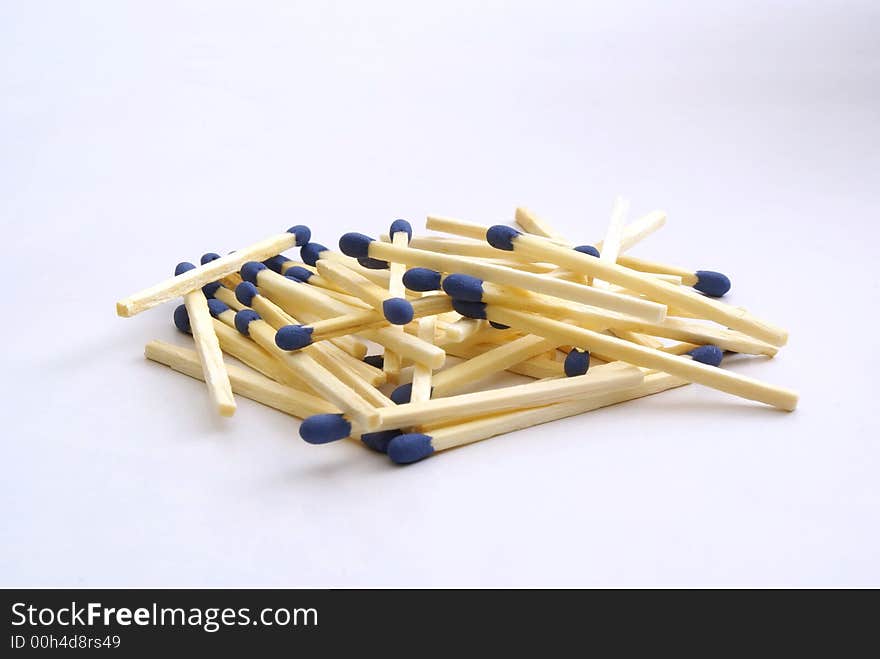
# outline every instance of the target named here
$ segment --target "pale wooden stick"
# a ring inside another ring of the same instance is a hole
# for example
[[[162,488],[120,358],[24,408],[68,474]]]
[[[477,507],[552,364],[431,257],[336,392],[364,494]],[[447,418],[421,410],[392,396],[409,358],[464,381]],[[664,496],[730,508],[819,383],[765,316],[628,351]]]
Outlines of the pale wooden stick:
[[[761,402],[788,411],[795,409],[799,397],[796,393],[785,388],[773,386],[745,376],[657,350],[651,349],[593,331],[535,315],[487,304],[486,313],[489,319],[555,340],[560,344],[568,343],[622,361],[647,368],[659,370],[737,396]]]
[[[415,364],[413,371],[413,375],[410,400],[413,402],[423,402],[429,400],[432,394],[432,388],[433,372],[431,368],[422,364]],[[420,318],[418,322],[419,338],[427,342],[433,342],[435,331],[435,318],[431,316]],[[400,235],[400,231],[394,235],[396,236]]]
[[[385,301],[393,297],[387,288],[382,288],[339,262],[320,260],[317,265],[319,273],[343,286],[349,291],[378,311],[382,311],[382,306]],[[407,234],[403,234],[404,240]]]
[[[208,307],[207,300],[201,289],[197,289],[184,295],[184,303],[189,319],[191,331],[210,397],[221,416],[229,417],[235,413],[236,406],[227,372],[223,360],[221,348],[213,326],[213,320]]]
[[[520,288],[589,305],[596,306],[657,322],[665,318],[666,306],[649,301],[592,288],[563,280],[547,278],[535,274],[478,262],[471,259],[413,249],[402,249],[373,240],[369,245],[369,255],[374,258],[388,261],[399,259],[412,266],[420,266],[447,273],[464,273],[497,283]],[[581,253],[560,249],[577,255]]]
[[[243,264],[249,261],[262,261],[296,245],[297,237],[294,233],[287,232],[270,237],[253,245],[236,251],[152,286],[117,302],[117,315],[124,317],[129,317],[180,296],[238,271]]]
[[[634,270],[642,272],[662,273],[679,277],[684,285],[691,286],[695,285],[698,281],[698,277],[695,272],[681,267],[672,266],[626,255],[622,255],[618,260],[619,264]]]
[[[599,260],[604,263],[611,264],[616,263],[619,254],[622,235],[624,225],[629,208],[629,201],[619,196],[614,199],[611,218],[606,233],[604,243],[604,248],[600,253]],[[608,288],[608,283],[603,280],[600,279],[590,282],[594,285],[599,287]]]
[[[320,252],[317,263],[322,261],[339,263],[368,279],[378,286],[388,289],[390,275],[389,269],[377,270],[366,268],[360,265],[355,258],[349,257],[343,254],[328,249]]]
[[[245,306],[239,302],[233,290],[231,290],[224,286],[220,286],[214,293],[213,297],[219,300],[235,311],[239,311],[245,308]]]
[[[407,267],[403,263],[391,262],[389,266],[389,280],[388,293],[390,297],[406,298],[406,290],[401,279]],[[401,364],[401,357],[392,351],[386,349],[384,352],[383,369],[389,381],[397,383],[399,379]],[[391,243],[399,247],[407,248],[409,237],[405,231],[396,231],[391,238]],[[423,366],[417,366],[417,370],[427,370],[430,379],[431,369]],[[431,329],[430,342],[433,342],[433,323]],[[391,331],[403,332],[402,327]],[[425,341],[425,336],[418,336]]]
[[[572,246],[563,235],[560,234],[531,211],[524,207],[518,207],[515,211],[515,220],[517,224],[523,228],[526,232],[548,238],[566,246]],[[482,238],[485,239],[485,231]]]
[[[512,366],[508,366],[505,370],[520,375],[536,379],[556,378],[565,376],[563,363],[540,356],[532,357]],[[499,346],[484,345],[464,343],[446,346],[446,350],[449,355],[465,359],[474,359]]]
[[[228,373],[232,388],[235,393],[301,419],[315,414],[338,413],[339,409],[324,400],[305,391],[279,383],[262,375],[228,363],[225,367]],[[154,340],[146,344],[144,353],[146,358],[170,367],[175,370],[196,379],[203,380],[204,376],[201,370],[197,355],[194,351],[160,341]]]
[[[460,343],[472,337],[479,332],[485,327],[485,322],[478,319],[465,318],[461,318],[446,326],[445,331],[446,342],[451,342]]]

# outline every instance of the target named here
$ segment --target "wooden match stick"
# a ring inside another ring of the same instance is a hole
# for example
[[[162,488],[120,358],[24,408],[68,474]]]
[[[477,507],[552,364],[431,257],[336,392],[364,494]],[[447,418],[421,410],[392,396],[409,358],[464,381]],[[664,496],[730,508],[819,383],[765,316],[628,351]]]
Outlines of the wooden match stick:
[[[663,373],[646,375],[643,383],[635,387],[624,388],[602,391],[568,401],[544,406],[505,412],[476,418],[434,428],[430,426],[424,427],[422,433],[403,434],[391,439],[387,446],[387,452],[392,461],[400,465],[415,462],[437,452],[487,439],[499,435],[587,412],[604,407],[650,395],[687,384],[686,380]]]
[[[764,383],[760,381],[661,351],[648,348],[610,336],[555,320],[513,310],[501,306],[467,302],[455,303],[456,310],[470,317],[487,318],[541,336],[553,339],[559,343],[579,346],[593,352],[635,365],[668,373],[737,396],[757,401],[788,411],[794,410],[799,396],[793,391]]]
[[[525,360],[512,366],[508,366],[505,370],[512,373],[532,378],[537,380],[549,378],[560,378],[564,376],[564,364],[540,355]],[[446,351],[450,355],[464,359],[473,359],[498,346],[476,344],[446,345]]]
[[[642,370],[626,364],[614,363],[595,368],[585,375],[567,378],[534,382],[500,389],[476,392],[443,398],[435,398],[424,402],[404,404],[377,410],[379,417],[378,425],[370,430],[376,431],[412,427],[416,425],[467,418],[492,412],[525,407],[534,407],[581,397],[603,390],[635,387],[644,380]],[[325,415],[321,414],[304,420],[299,433],[308,443],[326,443],[364,432],[357,420],[347,414],[337,415]]]
[[[468,274],[490,281],[624,313],[655,322],[661,321],[666,313],[665,305],[573,283],[564,280],[547,278],[534,274],[494,265],[485,264],[466,258],[434,253],[410,248],[404,249],[376,241],[362,234],[348,233],[339,240],[342,251],[352,255],[365,255],[371,258],[385,260],[399,260],[411,265],[448,273],[457,272]]]
[[[399,299],[406,300],[406,293],[402,278],[406,268],[405,264],[394,262],[389,264],[389,278],[388,295],[390,299]],[[389,236],[391,243],[399,247],[406,248],[412,236],[412,227],[406,220],[398,219],[391,224],[389,231]],[[383,369],[390,382],[399,382],[399,376],[402,363],[401,357],[392,351],[386,349],[384,353]],[[431,369],[418,364],[415,368],[421,372],[427,370],[430,378]],[[433,322],[432,324],[431,342],[433,344]],[[425,337],[419,336],[423,341]],[[404,331],[400,329],[394,331]]]
[[[345,287],[378,311],[382,312],[387,320],[393,325],[405,325],[413,320],[413,312],[411,303],[403,297],[393,296],[388,290],[374,284],[367,279],[338,262],[328,261],[319,261],[317,266],[319,273]]]
[[[469,339],[481,331],[486,326],[485,322],[477,319],[462,318],[448,325],[445,329],[445,342],[460,343]]]
[[[422,364],[415,364],[413,370],[413,377],[410,386],[411,402],[424,402],[430,399],[432,393],[433,371],[430,367]],[[418,324],[418,334],[419,338],[426,342],[433,343],[435,332],[435,317],[431,316],[427,316],[419,319]]]
[[[259,261],[279,253],[296,245],[305,245],[311,236],[309,229],[303,225],[290,228],[287,232],[273,236],[255,244],[204,264],[189,271],[148,288],[117,302],[117,315],[124,317],[129,317],[207,285],[235,272],[247,261]]]

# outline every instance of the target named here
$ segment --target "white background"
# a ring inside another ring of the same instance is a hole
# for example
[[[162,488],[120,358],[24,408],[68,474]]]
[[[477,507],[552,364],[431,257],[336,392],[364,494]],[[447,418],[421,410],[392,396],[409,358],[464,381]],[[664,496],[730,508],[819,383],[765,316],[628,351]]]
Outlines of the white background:
[[[473,3],[447,0],[439,3],[4,2],[0,11],[0,202],[4,284],[0,585],[58,586],[729,585],[880,585],[880,452],[877,416],[877,232],[880,113],[880,10],[876,2]],[[297,223],[311,224],[316,240],[332,246],[344,230],[381,233],[396,216],[421,224],[428,212],[488,223],[510,220],[516,204],[528,205],[580,243],[600,239],[616,193],[632,199],[632,218],[659,207],[669,212],[669,224],[634,254],[731,274],[731,301],[791,330],[791,342],[775,360],[733,360],[729,368],[801,391],[801,407],[790,415],[695,386],[487,441],[402,468],[349,442],[314,448],[299,440],[296,421],[244,399],[231,421],[212,417],[202,384],[142,359],[143,343],[153,338],[186,343],[171,325],[172,303],[129,320],[114,316],[115,300],[167,277],[176,262],[243,246]]]

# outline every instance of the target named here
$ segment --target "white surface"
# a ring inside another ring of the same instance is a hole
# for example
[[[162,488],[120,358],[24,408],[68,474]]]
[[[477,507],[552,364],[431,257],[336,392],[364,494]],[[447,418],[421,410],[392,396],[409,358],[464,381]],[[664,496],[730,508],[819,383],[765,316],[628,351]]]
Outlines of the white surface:
[[[877,278],[880,58],[877,2],[820,3],[511,3],[363,3],[4,3],[0,13],[0,201],[5,292],[0,585],[301,586],[431,585],[880,585],[880,452],[877,416]],[[177,261],[247,244],[297,222],[310,224],[316,240],[332,245],[346,229],[379,233],[397,216],[420,225],[428,212],[489,222],[508,221],[516,204],[526,204],[582,243],[600,239],[617,192],[631,199],[633,216],[659,207],[669,211],[669,225],[633,253],[726,272],[734,279],[731,301],[792,330],[790,344],[775,360],[738,363],[730,368],[800,390],[801,408],[789,415],[694,386],[443,454],[406,469],[348,443],[314,448],[299,440],[295,421],[243,399],[232,421],[212,417],[202,384],[142,360],[142,345],[151,338],[183,342],[171,325],[171,304],[128,320],[114,317],[114,300],[166,277]]]

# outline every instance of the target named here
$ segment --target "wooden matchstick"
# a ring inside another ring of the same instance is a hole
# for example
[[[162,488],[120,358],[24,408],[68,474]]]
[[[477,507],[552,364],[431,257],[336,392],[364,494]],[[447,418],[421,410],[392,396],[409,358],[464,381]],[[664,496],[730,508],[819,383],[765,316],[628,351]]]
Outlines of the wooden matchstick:
[[[432,394],[433,371],[430,367],[423,364],[415,364],[413,370],[413,377],[410,386],[411,402],[424,402],[430,399]],[[427,316],[419,319],[418,324],[418,335],[421,340],[431,343],[434,341],[435,329],[435,316]]]
[[[318,260],[332,261],[342,264],[387,290],[390,277],[390,273],[385,264],[384,269],[367,268],[362,266],[358,260],[331,250],[319,243],[309,242],[301,251],[301,258],[308,266],[317,267]]]
[[[406,268],[405,264],[394,262],[389,264],[389,278],[388,295],[390,299],[399,299],[406,300],[406,293],[402,278]],[[391,224],[389,232],[389,238],[392,244],[403,248],[407,247],[412,236],[412,227],[406,220],[398,219]],[[399,376],[402,363],[401,357],[392,351],[386,349],[384,353],[383,369],[390,382],[399,382]],[[431,369],[422,365],[417,365],[416,368],[420,373],[427,369],[430,378]],[[432,326],[431,343],[433,342],[433,322]],[[401,328],[394,331],[403,331]],[[423,341],[425,337],[419,336]]]
[[[403,297],[394,296],[386,289],[374,284],[367,279],[338,262],[328,261],[319,261],[317,266],[320,274],[344,286],[375,309],[383,313],[387,320],[393,325],[405,325],[413,320],[412,304]]]
[[[235,272],[247,261],[260,261],[297,245],[305,245],[310,237],[309,228],[302,226],[295,226],[284,233],[273,236],[255,244],[211,261],[182,274],[143,290],[117,302],[117,315],[124,317],[129,317],[207,285]]]

